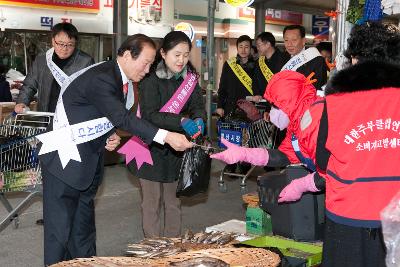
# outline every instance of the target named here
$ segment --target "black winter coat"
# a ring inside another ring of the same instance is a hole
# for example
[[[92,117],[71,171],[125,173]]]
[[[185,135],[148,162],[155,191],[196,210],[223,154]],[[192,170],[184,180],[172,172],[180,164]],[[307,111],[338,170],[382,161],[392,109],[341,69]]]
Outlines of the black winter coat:
[[[219,86],[218,95],[218,99],[217,108],[223,108],[226,116],[235,109],[237,100],[246,98],[246,96],[250,96],[251,94],[237,77],[227,62],[225,62],[223,66]],[[253,59],[249,59],[249,61],[245,64],[241,64],[242,67],[250,77],[253,77],[254,72],[255,62]],[[261,95],[262,92],[255,90],[256,88],[253,87],[253,95]],[[239,65],[239,60],[237,62]]]
[[[183,77],[175,78],[173,74],[164,67],[164,63],[160,62],[156,71],[152,73],[139,83],[139,103],[142,117],[156,126],[170,131],[184,133],[181,123],[182,117],[188,117],[192,119],[199,118],[205,120],[206,116],[205,107],[203,99],[199,85],[196,86],[191,96],[183,108],[180,114],[173,114],[159,111],[170,99],[183,81]],[[159,182],[173,182],[177,180],[180,167],[182,162],[183,152],[177,152],[167,144],[163,145],[154,142],[149,146],[153,160],[153,166],[146,163],[137,171],[137,176],[143,179]],[[135,166],[131,162],[129,169],[135,171]],[[182,76],[186,77],[186,73]]]
[[[303,75],[307,77],[313,72],[316,74],[311,78],[313,79],[317,79],[317,81],[313,84],[316,88],[317,90],[321,90],[321,87],[327,83],[327,74],[328,68],[326,64],[325,59],[321,56],[319,56],[306,63],[297,69],[296,71],[303,74]]]
[[[281,52],[277,47],[275,51],[273,54],[270,59],[265,59],[265,63],[274,74],[280,71],[281,71],[282,68],[290,58],[289,54]],[[253,82],[253,90],[256,90],[257,92],[261,92],[261,96],[263,96],[267,85],[268,83],[260,68],[258,60],[257,60],[255,66]]]

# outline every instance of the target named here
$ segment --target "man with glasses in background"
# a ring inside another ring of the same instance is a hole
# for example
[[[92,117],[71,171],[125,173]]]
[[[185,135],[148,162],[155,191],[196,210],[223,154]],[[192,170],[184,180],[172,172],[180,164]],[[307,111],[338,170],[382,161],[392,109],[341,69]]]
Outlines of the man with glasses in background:
[[[23,85],[20,91],[15,108],[15,113],[22,113],[34,98],[37,93],[37,110],[45,112],[54,112],[60,92],[60,86],[54,78],[49,68],[49,61],[52,61],[57,66],[68,76],[88,66],[92,65],[94,61],[92,57],[76,48],[78,40],[78,32],[75,26],[69,23],[57,23],[52,29],[52,48],[45,53],[42,53],[37,56],[30,71],[24,80]]]
[[[16,113],[23,113],[37,94],[37,110],[44,112],[55,112],[56,107],[61,87],[53,76],[49,68],[49,61],[52,61],[57,66],[68,76],[84,68],[94,64],[93,58],[76,48],[78,40],[78,32],[75,26],[69,23],[57,23],[52,29],[52,48],[45,53],[42,53],[37,56],[30,71],[25,78],[16,103],[15,110]],[[44,223],[42,218],[35,222],[40,225]]]

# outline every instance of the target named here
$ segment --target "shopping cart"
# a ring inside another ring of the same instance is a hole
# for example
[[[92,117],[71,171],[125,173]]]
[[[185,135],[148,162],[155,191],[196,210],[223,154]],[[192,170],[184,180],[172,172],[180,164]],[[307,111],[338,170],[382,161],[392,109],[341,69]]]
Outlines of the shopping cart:
[[[53,114],[41,112],[28,112],[26,113],[13,115],[5,119],[2,125],[0,125],[0,162],[0,177],[2,184],[0,191],[0,200],[8,212],[8,214],[0,223],[0,232],[6,228],[13,221],[16,229],[19,225],[19,219],[18,214],[30,204],[30,202],[34,197],[42,195],[42,180],[39,163],[37,155],[37,144],[40,142],[34,137],[39,133],[43,132],[51,121]],[[10,203],[7,198],[16,192],[22,192],[27,194],[25,198],[14,207]]]
[[[218,146],[222,148],[226,148],[221,142],[221,137],[232,143],[245,147],[256,148],[274,148],[277,135],[276,127],[272,123],[268,122],[261,118],[261,119],[253,122],[235,121],[229,121],[219,120],[217,121],[218,141]],[[220,192],[227,192],[227,187],[224,180],[225,175],[241,178],[240,186],[242,194],[246,192],[246,181],[255,168],[256,166],[251,165],[250,169],[246,173],[242,174],[227,171],[228,166],[227,164],[221,172],[218,183]],[[254,104],[262,115],[266,111],[267,107],[264,103]]]

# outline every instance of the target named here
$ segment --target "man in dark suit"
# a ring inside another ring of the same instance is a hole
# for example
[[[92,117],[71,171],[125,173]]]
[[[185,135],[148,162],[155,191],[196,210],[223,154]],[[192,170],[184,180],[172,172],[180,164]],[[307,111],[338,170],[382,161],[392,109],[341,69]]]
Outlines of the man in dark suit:
[[[109,132],[93,140],[76,144],[82,161],[71,160],[63,167],[58,154],[54,152],[47,153],[40,156],[42,167],[44,194],[43,198],[44,210],[44,264],[48,265],[78,257],[88,257],[96,255],[96,235],[94,209],[94,198],[103,176],[103,167],[104,147],[108,150],[114,150],[119,143],[120,138],[114,133]],[[124,103],[123,85],[129,81],[138,82],[147,74],[156,54],[156,47],[154,42],[148,37],[142,34],[136,34],[128,38],[119,48],[117,60],[105,62],[91,68],[79,76],[70,84],[62,95],[62,102],[70,125],[85,122],[104,117],[108,119],[114,127],[119,128],[139,136],[148,144],[154,141],[161,144],[167,143],[176,150],[181,151],[192,146],[185,136],[180,134],[158,129],[146,121],[138,118],[132,112],[127,110]],[[56,110],[60,108],[60,102]]]
[[[287,52],[293,57],[299,54],[305,50],[305,45],[306,41],[305,34],[305,28],[300,25],[289,25],[284,28],[283,32],[284,44]],[[300,66],[296,71],[302,74],[307,77],[314,72],[312,79],[316,79],[316,83],[313,83],[317,90],[321,90],[321,87],[326,84],[327,80],[327,67],[324,58],[320,55],[316,57]]]

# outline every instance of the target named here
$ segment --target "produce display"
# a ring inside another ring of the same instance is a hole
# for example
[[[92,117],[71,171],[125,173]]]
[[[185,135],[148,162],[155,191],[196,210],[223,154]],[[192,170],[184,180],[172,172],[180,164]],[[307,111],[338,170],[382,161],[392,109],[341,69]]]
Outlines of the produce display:
[[[40,183],[40,179],[41,177],[36,169],[28,169],[28,170],[17,172],[8,171],[4,172],[0,172],[0,184],[2,187],[0,186],[0,190],[5,192],[21,190],[19,189],[24,188],[35,185],[39,183]]]

